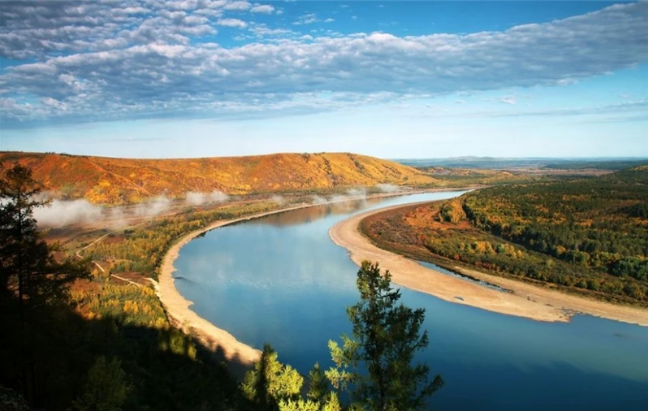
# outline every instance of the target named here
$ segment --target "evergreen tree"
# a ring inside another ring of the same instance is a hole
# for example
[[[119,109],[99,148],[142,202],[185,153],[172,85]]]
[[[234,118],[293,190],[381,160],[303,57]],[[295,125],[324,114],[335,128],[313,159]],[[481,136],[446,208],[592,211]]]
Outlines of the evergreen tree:
[[[411,365],[416,351],[424,349],[428,344],[427,331],[421,332],[421,326],[424,320],[424,309],[412,309],[397,303],[401,296],[399,291],[390,287],[391,276],[388,270],[383,276],[378,265],[364,260],[358,273],[357,284],[362,299],[355,305],[347,308],[347,314],[353,326],[353,337],[342,335],[343,344],[341,348],[335,341],[329,341],[329,346],[335,366],[325,373],[336,388],[349,390],[355,409],[380,411],[389,410],[418,410],[425,406],[424,400],[442,387],[443,382],[439,374],[429,381],[429,367],[424,364]]]
[[[77,278],[87,276],[86,266],[73,260],[58,262],[53,258],[52,253],[58,247],[48,245],[38,230],[33,214],[34,208],[45,206],[49,203],[38,198],[42,193],[42,186],[34,180],[30,169],[18,164],[3,173],[0,179],[0,282],[3,302],[5,306],[9,301],[15,301],[21,322],[25,323],[26,309],[39,306],[55,297],[59,297],[67,291],[66,285]]]
[[[279,402],[296,402],[300,400],[300,392],[304,379],[296,370],[289,365],[284,365],[278,361],[278,354],[269,344],[265,344],[260,360],[256,363],[254,368],[246,373],[242,387],[243,391],[247,398],[267,410],[279,410]]]
[[[7,170],[0,170],[0,328],[13,338],[3,338],[0,342],[0,360],[3,365],[0,377],[19,390],[30,404],[37,405],[43,397],[47,378],[52,373],[49,369],[50,359],[45,354],[53,343],[50,338],[56,331],[51,321],[56,312],[53,302],[59,303],[67,290],[66,284],[89,274],[84,263],[72,260],[56,261],[52,255],[54,248],[47,244],[38,230],[33,215],[34,208],[44,206],[48,202],[38,199],[43,187],[32,178],[31,170],[18,164]]]
[[[125,372],[121,367],[121,362],[115,358],[108,362],[104,356],[100,356],[89,371],[87,381],[82,395],[73,404],[73,409],[79,411],[121,411],[123,406],[127,399],[128,394],[131,389]]]
[[[317,402],[324,402],[330,392],[329,383],[324,373],[321,369],[317,362],[309,373],[309,388],[307,396],[310,400]]]

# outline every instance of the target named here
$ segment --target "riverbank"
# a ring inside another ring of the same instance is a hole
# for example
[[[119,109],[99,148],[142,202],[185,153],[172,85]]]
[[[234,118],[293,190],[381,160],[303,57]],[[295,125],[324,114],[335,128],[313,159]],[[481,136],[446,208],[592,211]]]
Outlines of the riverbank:
[[[379,261],[381,268],[390,270],[393,282],[402,286],[437,297],[450,302],[467,305],[503,314],[527,318],[540,321],[568,321],[573,313],[581,313],[644,326],[648,326],[648,310],[634,307],[622,306],[571,295],[513,280],[486,274],[473,270],[462,269],[457,267],[457,271],[512,291],[512,293],[504,293],[440,273],[422,266],[414,261],[376,246],[359,231],[359,222],[367,216],[404,206],[400,205],[362,213],[338,223],[330,229],[329,234],[332,240],[349,251],[351,259],[359,266],[363,260]]]
[[[206,232],[217,228],[274,214],[321,205],[308,203],[257,214],[235,219],[218,221],[208,226],[192,232],[184,236],[170,248],[163,258],[156,287],[160,299],[173,325],[197,339],[200,343],[213,352],[217,353],[229,362],[237,363],[248,367],[260,359],[261,351],[239,341],[229,333],[197,315],[191,308],[192,302],[186,299],[177,291],[172,274],[175,270],[174,263],[177,258],[182,247],[198,236]],[[415,190],[404,192],[384,193],[355,198],[351,197],[338,201],[327,202],[323,205],[366,198],[367,199],[383,198],[432,192],[459,191],[463,189],[445,189]]]

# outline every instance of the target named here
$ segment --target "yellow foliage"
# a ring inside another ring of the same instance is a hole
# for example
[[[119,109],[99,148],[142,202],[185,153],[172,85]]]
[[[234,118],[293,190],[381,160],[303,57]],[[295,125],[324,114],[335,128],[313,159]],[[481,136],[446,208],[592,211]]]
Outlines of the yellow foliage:
[[[0,153],[0,164],[22,161],[33,169],[35,179],[46,182],[46,189],[55,191],[66,185],[72,185],[77,193],[91,202],[119,204],[125,201],[134,202],[163,194],[173,197],[182,197],[188,191],[210,192],[217,190],[232,194],[302,189],[329,189],[334,187],[371,186],[379,183],[402,184],[421,184],[438,185],[439,181],[423,171],[389,161],[365,156],[346,153],[294,154],[276,154],[263,156],[206,158],[199,161],[186,159],[158,160],[63,156],[55,154]]]

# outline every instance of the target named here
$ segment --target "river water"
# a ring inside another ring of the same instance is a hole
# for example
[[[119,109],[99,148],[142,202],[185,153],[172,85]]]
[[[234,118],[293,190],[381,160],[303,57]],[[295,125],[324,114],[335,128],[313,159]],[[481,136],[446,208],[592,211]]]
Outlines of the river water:
[[[280,361],[291,364],[305,375],[316,361],[326,368],[331,365],[327,342],[351,331],[344,307],[354,304],[359,298],[355,285],[357,268],[350,260],[346,251],[332,243],[328,236],[329,227],[353,214],[371,209],[412,202],[450,198],[462,192],[446,192],[412,195],[388,199],[335,204],[291,211],[217,229],[183,247],[175,264],[176,287],[183,296],[195,304],[191,307],[197,314],[231,333],[240,341],[259,349],[267,341],[278,351]],[[442,300],[417,292],[402,288],[402,302],[410,307],[426,309],[425,329],[429,331],[430,345],[417,359],[428,363],[433,373],[440,373],[447,384],[430,400],[430,406],[437,410],[455,411],[466,410],[529,410],[648,410],[648,328],[582,315],[575,316],[570,323],[546,323],[498,314]]]

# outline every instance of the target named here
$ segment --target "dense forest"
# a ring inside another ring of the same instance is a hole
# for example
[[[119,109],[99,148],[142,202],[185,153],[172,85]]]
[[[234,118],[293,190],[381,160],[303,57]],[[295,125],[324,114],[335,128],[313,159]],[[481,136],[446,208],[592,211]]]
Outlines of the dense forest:
[[[439,259],[447,265],[463,264],[496,274],[548,285],[609,300],[647,306],[648,299],[648,167],[640,166],[599,177],[569,181],[499,186],[469,193],[457,199],[378,214],[364,220],[361,225],[362,230],[379,245],[422,259]]]

